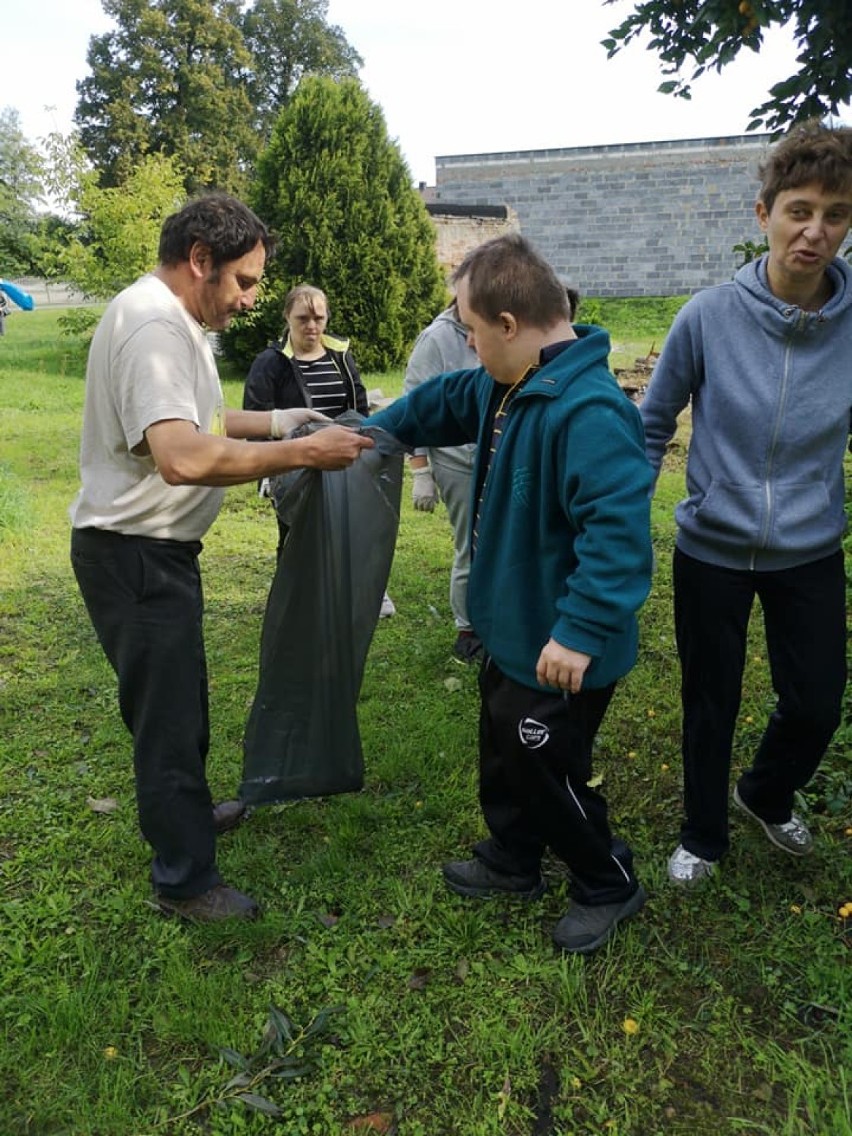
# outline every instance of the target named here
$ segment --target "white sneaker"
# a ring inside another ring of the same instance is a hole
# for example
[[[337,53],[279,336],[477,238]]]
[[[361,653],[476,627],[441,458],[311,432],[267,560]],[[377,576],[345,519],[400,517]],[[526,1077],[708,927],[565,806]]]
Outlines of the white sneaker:
[[[717,867],[717,862],[703,859],[685,849],[682,845],[678,845],[668,861],[667,871],[669,879],[674,883],[681,886],[691,886],[714,874]]]
[[[789,821],[777,825],[764,821],[745,804],[739,793],[738,787],[734,787],[733,800],[738,808],[760,824],[771,843],[794,856],[804,856],[812,850],[813,838],[806,825],[796,814],[792,813]]]
[[[379,618],[388,618],[394,616],[396,613],[395,605],[387,593],[385,593],[383,597],[379,615]]]

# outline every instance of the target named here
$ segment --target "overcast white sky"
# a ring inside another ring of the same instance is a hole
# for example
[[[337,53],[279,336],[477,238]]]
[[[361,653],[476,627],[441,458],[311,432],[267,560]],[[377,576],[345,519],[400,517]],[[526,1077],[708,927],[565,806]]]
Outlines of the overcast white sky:
[[[329,22],[339,25],[366,62],[361,76],[372,98],[383,107],[391,136],[398,141],[415,181],[435,182],[435,156],[744,134],[749,110],[763,101],[770,86],[791,72],[796,54],[791,37],[778,30],[758,56],[748,51],[719,77],[714,73],[697,82],[690,102],[655,93],[662,78],[657,57],[635,43],[610,62],[599,42],[634,6],[627,0],[606,7],[601,0],[526,0],[519,4],[489,0],[329,0]],[[76,99],[75,82],[87,74],[86,54],[89,38],[110,26],[98,0],[25,0],[5,6],[0,27],[0,106],[13,106],[20,112],[23,131],[32,141],[55,129],[68,131]]]

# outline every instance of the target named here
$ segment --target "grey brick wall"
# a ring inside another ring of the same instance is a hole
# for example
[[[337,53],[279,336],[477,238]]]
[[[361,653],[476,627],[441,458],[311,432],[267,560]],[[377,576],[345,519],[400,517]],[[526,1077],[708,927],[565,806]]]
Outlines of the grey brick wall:
[[[606,297],[685,295],[730,278],[740,257],[732,249],[738,242],[761,239],[754,212],[758,163],[765,154],[769,135],[747,135],[725,138],[437,157],[434,201],[472,205],[506,205],[516,212],[521,230],[565,278],[578,286],[583,295]]]

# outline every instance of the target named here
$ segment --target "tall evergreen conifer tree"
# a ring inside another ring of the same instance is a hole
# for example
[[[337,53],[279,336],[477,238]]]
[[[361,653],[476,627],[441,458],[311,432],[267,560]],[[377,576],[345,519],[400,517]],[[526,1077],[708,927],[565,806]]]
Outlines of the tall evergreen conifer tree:
[[[383,113],[369,98],[357,80],[307,76],[277,120],[269,144],[259,159],[252,203],[258,213],[280,236],[280,252],[268,266],[263,296],[250,320],[240,321],[223,337],[227,354],[246,365],[265,344],[281,335],[283,298],[293,284],[306,281],[321,287],[329,297],[332,329],[349,336],[360,368],[380,371],[401,363],[418,332],[431,320],[446,299],[446,289],[436,257],[434,230],[397,144],[389,139]]]

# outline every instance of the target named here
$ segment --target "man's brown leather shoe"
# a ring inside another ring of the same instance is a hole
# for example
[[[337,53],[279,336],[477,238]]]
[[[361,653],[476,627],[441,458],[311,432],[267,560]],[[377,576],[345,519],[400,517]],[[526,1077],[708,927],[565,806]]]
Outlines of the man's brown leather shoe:
[[[175,915],[188,920],[203,922],[215,922],[233,918],[252,920],[258,918],[259,910],[257,903],[250,897],[223,884],[221,884],[198,896],[187,899],[176,899],[157,894],[156,899],[157,906],[164,914]]]
[[[224,801],[214,805],[213,811],[215,831],[219,835],[238,826],[244,818],[246,813],[246,805],[244,801],[237,799]]]

